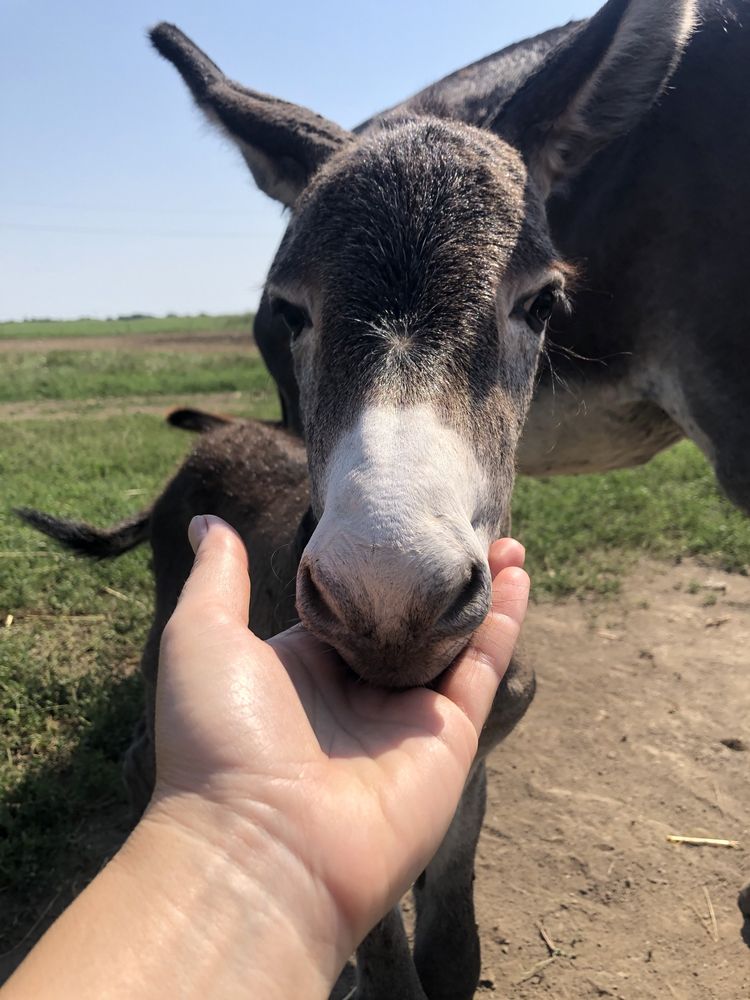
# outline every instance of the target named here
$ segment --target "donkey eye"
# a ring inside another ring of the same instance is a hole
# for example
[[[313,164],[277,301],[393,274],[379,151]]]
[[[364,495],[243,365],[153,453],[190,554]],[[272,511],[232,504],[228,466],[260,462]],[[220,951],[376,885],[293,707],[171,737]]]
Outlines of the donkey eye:
[[[536,334],[541,335],[550,319],[561,294],[557,286],[550,285],[545,288],[535,297],[523,304],[524,316],[527,323]]]
[[[274,299],[271,304],[271,311],[274,316],[278,316],[282,319],[289,331],[291,337],[293,341],[299,337],[304,330],[312,325],[309,315],[305,309],[294,305],[286,300],[280,299]]]
[[[513,311],[513,315],[524,321],[537,335],[541,336],[559,302],[565,302],[565,297],[559,285],[548,285],[537,294],[519,302]]]

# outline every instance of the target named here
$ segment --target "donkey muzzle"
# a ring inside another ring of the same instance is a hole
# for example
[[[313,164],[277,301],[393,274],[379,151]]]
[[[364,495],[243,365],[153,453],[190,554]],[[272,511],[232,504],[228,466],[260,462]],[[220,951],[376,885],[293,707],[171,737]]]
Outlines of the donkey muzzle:
[[[429,684],[450,665],[488,613],[491,600],[491,580],[487,561],[465,552],[451,553],[449,558],[421,557],[414,553],[397,553],[370,548],[364,559],[352,559],[328,546],[324,551],[304,554],[297,577],[297,607],[303,624],[321,640],[333,646],[352,669],[364,679],[380,686],[399,688]]]

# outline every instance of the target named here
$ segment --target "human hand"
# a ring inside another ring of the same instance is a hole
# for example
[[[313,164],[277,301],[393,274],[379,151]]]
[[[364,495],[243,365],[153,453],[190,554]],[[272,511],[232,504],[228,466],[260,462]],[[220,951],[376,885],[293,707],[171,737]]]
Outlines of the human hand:
[[[527,603],[529,580],[521,568],[524,549],[510,538],[494,544],[489,555],[494,584],[492,610],[466,650],[433,689],[392,692],[371,687],[353,677],[336,654],[299,625],[265,643],[247,629],[250,590],[245,549],[238,535],[217,517],[194,518],[189,534],[196,552],[195,565],[162,640],[156,716],[157,784],[146,822],[176,822],[206,843],[206,850],[229,855],[287,927],[334,965],[343,963],[359,941],[418,876],[438,847],[453,816],[477,748],[478,737],[512,653]]]

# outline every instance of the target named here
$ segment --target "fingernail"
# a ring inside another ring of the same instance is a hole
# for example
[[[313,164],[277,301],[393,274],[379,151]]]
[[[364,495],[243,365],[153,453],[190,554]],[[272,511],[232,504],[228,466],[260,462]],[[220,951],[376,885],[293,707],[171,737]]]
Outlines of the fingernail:
[[[197,553],[198,548],[208,531],[208,523],[205,515],[197,515],[192,518],[188,528],[188,538],[194,552]]]

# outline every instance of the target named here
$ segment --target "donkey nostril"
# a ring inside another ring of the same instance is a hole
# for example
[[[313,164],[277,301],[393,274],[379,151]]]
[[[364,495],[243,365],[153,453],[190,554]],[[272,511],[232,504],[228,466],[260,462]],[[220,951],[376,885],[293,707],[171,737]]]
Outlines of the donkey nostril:
[[[488,568],[485,564],[477,562],[472,565],[468,581],[463,585],[455,599],[440,618],[440,626],[452,632],[471,632],[480,625],[489,611],[491,600],[491,583]]]
[[[314,579],[308,563],[305,563],[299,567],[297,583],[297,599],[298,609],[304,619],[312,619],[315,624],[322,625],[326,623],[338,623],[338,618]]]

